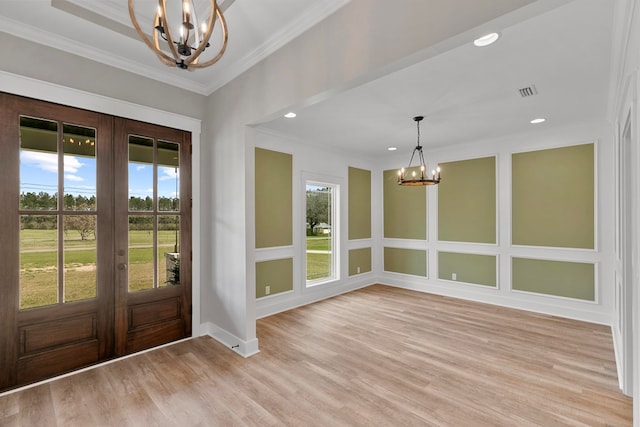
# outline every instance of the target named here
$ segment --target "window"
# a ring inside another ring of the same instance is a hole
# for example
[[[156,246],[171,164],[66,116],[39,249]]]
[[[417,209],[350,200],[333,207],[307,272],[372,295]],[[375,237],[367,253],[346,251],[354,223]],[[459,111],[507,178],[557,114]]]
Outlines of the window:
[[[312,181],[306,181],[306,192],[305,196],[306,214],[306,283],[308,287],[338,279],[337,274],[337,218],[336,214],[338,185]]]

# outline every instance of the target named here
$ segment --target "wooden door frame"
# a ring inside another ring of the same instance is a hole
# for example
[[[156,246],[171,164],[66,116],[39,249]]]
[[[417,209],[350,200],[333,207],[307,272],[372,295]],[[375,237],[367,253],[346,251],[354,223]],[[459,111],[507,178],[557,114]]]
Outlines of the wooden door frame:
[[[82,90],[68,87],[7,72],[0,70],[0,92],[27,97],[125,118],[184,130],[191,133],[192,159],[200,159],[201,146],[202,120],[194,117],[187,116],[178,112],[173,112]],[[192,335],[197,336],[203,333],[210,332],[205,325],[201,325],[201,272],[202,268],[201,251],[196,249],[202,247],[201,206],[201,172],[200,161],[196,160],[192,165],[192,175],[191,182],[193,206],[192,211],[192,246],[195,250],[192,259],[192,301],[193,305],[192,320]],[[0,354],[0,366],[3,358]]]
[[[3,349],[0,355],[0,370],[10,374],[0,376],[0,389],[6,389],[34,381],[22,379],[16,375],[19,358],[19,330],[22,318],[42,322],[44,310],[51,313],[84,311],[88,307],[94,307],[101,324],[114,324],[114,299],[115,293],[114,284],[115,258],[114,233],[104,232],[98,242],[100,263],[97,294],[95,299],[74,303],[70,306],[50,306],[22,311],[18,309],[20,269],[12,267],[4,278],[10,286],[3,287],[0,318],[3,329],[13,331],[0,337],[0,345]],[[99,217],[114,224],[114,192],[105,188],[113,188],[113,182],[116,178],[112,145],[115,136],[113,132],[113,116],[33,99],[0,92],[0,117],[15,121],[20,114],[100,129],[98,137],[103,141],[96,146],[103,148],[95,154],[103,160],[97,164],[97,194],[105,194],[99,201],[96,213]],[[3,159],[8,159],[8,176],[0,190],[2,200],[15,200],[17,203],[0,203],[0,224],[7,232],[2,253],[4,262],[18,267],[20,258],[20,236],[18,203],[20,191],[19,173],[20,163],[20,149],[16,147],[19,140],[20,128],[16,121],[16,126],[11,126],[0,134],[0,154]],[[88,364],[106,360],[114,355],[114,335],[102,333],[99,348],[99,359]],[[183,135],[180,141],[181,155],[190,162],[191,140],[189,131],[176,131]],[[181,180],[181,197],[191,202],[192,175],[186,172]],[[191,208],[181,227],[183,239],[190,240],[192,236]],[[186,317],[186,336],[191,336],[192,322],[190,307],[185,307]],[[191,282],[188,286],[182,286],[184,296],[191,302]],[[182,277],[192,277],[190,263],[185,263]],[[64,206],[58,206],[55,216],[63,215]],[[9,311],[3,309],[10,306],[15,307]],[[36,371],[34,379],[41,379]],[[188,243],[182,247],[191,247]]]

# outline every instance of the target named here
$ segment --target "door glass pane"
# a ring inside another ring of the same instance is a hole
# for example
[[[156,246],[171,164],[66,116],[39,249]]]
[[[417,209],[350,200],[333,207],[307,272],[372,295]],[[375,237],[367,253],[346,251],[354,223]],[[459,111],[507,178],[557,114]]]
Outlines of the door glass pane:
[[[57,136],[58,123],[42,119],[20,116],[20,208],[32,210],[57,210],[58,161]]]
[[[64,220],[64,298],[65,302],[77,301],[96,297],[97,236],[96,229],[97,215],[65,215]]]
[[[180,216],[173,216],[163,215],[158,217],[158,240],[157,244],[158,250],[158,283],[160,287],[163,286],[176,285],[180,284],[180,256],[179,252],[180,226]]]
[[[153,149],[154,139],[131,135],[129,137],[129,165],[128,169],[129,201],[129,211],[153,211],[154,186],[154,156]]]
[[[32,308],[54,304],[58,303],[58,267],[57,250],[58,238],[57,215],[20,215],[20,225],[20,309]]]
[[[179,211],[179,145],[175,143],[163,141],[158,141],[158,211]]]
[[[63,128],[64,170],[64,209],[84,211],[89,210],[96,210],[96,137],[96,129],[64,124]]]
[[[154,288],[154,273],[155,269],[154,256],[154,216],[129,216],[129,235],[128,284],[130,292]]]

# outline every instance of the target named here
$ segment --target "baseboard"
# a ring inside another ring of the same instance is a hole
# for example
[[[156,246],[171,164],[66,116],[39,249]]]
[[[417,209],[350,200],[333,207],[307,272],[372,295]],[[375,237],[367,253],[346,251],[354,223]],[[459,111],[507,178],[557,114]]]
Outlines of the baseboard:
[[[240,355],[246,358],[259,353],[258,342],[257,338],[249,340],[243,340],[223,329],[211,322],[204,322],[200,327],[201,335],[206,335],[210,336],[221,343]]]
[[[622,368],[624,360],[623,357],[622,340],[616,329],[612,324],[611,328],[612,342],[613,340],[614,355],[616,363],[618,381],[620,390],[624,393],[625,387],[623,374],[622,372]]]
[[[490,288],[486,290],[473,287],[466,289],[454,288],[444,285],[414,281],[409,278],[405,280],[395,280],[381,277],[378,283],[390,286],[411,290],[495,305],[527,311],[609,326],[612,324],[610,314],[597,310],[598,305],[591,303],[583,303],[550,298],[549,301],[545,301],[543,296],[537,297],[527,294],[505,294],[494,288]]]
[[[306,305],[349,292],[377,283],[376,278],[371,275],[364,275],[357,280],[351,280],[348,284],[330,285],[319,285],[311,289],[307,289],[303,292],[296,291],[287,293],[280,296],[275,295],[272,297],[258,300],[256,307],[256,319],[267,317],[282,312]]]

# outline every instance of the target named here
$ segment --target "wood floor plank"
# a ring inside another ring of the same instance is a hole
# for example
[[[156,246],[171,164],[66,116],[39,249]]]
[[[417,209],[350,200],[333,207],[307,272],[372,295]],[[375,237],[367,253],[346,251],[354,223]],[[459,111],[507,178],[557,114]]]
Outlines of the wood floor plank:
[[[257,326],[261,352],[245,360],[209,337],[200,337],[155,350],[48,383],[0,397],[0,426],[186,426],[553,426],[631,426],[632,400],[620,393],[609,327],[377,285],[259,320]]]

